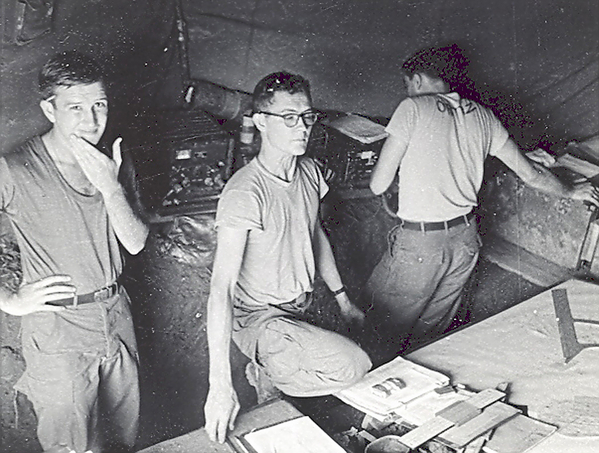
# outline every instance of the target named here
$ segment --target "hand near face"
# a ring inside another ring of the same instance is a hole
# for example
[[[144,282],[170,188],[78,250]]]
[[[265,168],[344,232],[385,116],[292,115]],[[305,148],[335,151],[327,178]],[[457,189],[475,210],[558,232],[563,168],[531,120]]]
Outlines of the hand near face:
[[[113,159],[109,158],[101,152],[94,146],[84,139],[73,134],[70,134],[70,141],[73,147],[73,153],[85,175],[89,180],[105,197],[120,189],[118,174],[122,159],[120,146],[122,138],[117,138],[113,144]]]

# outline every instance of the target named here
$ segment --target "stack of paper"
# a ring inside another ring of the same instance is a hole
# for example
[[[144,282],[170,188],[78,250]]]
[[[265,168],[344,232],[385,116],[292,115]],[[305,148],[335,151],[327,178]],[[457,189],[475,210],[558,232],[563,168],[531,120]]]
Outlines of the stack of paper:
[[[346,389],[335,394],[339,399],[361,411],[379,420],[384,420],[390,415],[400,415],[407,405],[437,388],[448,385],[450,381],[447,376],[399,357],[392,361],[368,373],[361,381]],[[405,388],[397,388],[385,395],[378,392],[376,388],[391,378],[400,379]]]
[[[388,135],[383,126],[359,115],[349,114],[349,115],[342,117],[328,123],[329,126],[334,128],[353,139],[365,144],[373,143],[387,137]]]

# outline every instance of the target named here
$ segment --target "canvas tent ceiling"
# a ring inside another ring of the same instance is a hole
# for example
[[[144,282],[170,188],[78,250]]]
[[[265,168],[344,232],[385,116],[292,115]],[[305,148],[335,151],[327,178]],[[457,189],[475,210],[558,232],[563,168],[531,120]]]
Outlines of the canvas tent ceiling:
[[[440,43],[458,42],[472,59],[472,75],[484,100],[496,109],[506,125],[523,146],[591,137],[599,132],[599,3],[595,0],[502,0],[491,2],[476,0],[261,0],[180,0],[188,34],[189,76],[247,92],[267,72],[284,69],[305,74],[312,82],[317,107],[388,117],[405,94],[399,69],[403,59],[419,48]],[[151,104],[159,94],[169,93],[173,103],[179,102],[180,80],[166,77],[179,64],[176,55],[175,0],[138,0],[127,2],[116,0],[54,0],[53,31],[20,47],[10,40],[16,8],[34,0],[6,0],[2,2],[4,37],[2,48],[1,125],[2,153],[46,124],[36,108],[35,76],[42,62],[55,51],[65,48],[78,48],[94,54],[108,64],[120,96],[113,104],[123,108]]]
[[[218,2],[183,0],[189,32],[191,75],[230,87],[250,91],[257,80],[269,72],[282,69],[299,72],[312,81],[316,104],[323,107],[378,116],[390,116],[400,99],[405,96],[399,69],[404,59],[418,49],[436,44],[456,42],[465,48],[472,61],[472,74],[482,94],[490,104],[494,104],[515,136],[529,141],[545,134],[545,127],[554,138],[583,138],[599,133],[599,2],[592,0],[502,0],[491,2],[476,0],[262,0],[249,1],[225,0]],[[521,130],[533,126],[533,131]]]

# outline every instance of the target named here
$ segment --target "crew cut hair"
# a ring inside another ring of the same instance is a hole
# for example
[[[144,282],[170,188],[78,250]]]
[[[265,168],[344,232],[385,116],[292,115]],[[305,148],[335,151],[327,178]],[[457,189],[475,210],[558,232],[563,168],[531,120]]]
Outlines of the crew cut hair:
[[[404,73],[410,77],[417,73],[423,73],[431,77],[440,79],[447,83],[453,89],[462,86],[468,79],[468,72],[469,60],[464,54],[461,48],[456,44],[442,47],[431,47],[420,50],[405,61],[402,66]]]
[[[80,84],[88,84],[99,82],[106,86],[104,75],[102,69],[97,62],[87,55],[77,51],[71,50],[61,52],[52,57],[42,68],[39,74],[39,89],[42,99],[46,100],[53,96],[58,87],[69,87]]]
[[[309,81],[300,75],[290,73],[284,71],[280,71],[268,75],[259,81],[254,90],[253,95],[253,111],[258,113],[269,106],[275,93],[279,91],[287,92],[291,94],[302,93],[306,95],[310,103],[312,102],[311,97]]]

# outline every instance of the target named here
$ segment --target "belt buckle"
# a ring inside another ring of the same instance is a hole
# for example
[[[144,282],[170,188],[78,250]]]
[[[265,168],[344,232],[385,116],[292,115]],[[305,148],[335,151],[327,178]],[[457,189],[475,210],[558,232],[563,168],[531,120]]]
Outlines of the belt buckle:
[[[93,296],[95,302],[98,302],[110,297],[111,287],[105,287],[95,292]]]

